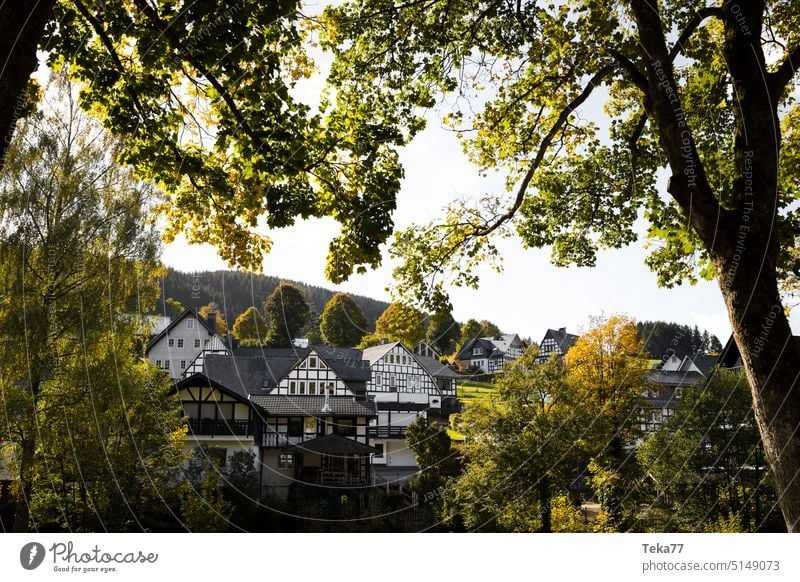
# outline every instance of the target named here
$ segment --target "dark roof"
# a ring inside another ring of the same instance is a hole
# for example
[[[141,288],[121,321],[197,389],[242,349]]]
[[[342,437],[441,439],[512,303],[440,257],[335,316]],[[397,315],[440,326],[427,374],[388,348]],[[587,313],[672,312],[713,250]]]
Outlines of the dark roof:
[[[474,347],[481,347],[484,351],[480,358],[486,357],[490,358],[495,357],[502,356],[503,352],[497,348],[491,341],[490,339],[484,338],[475,338],[464,345],[464,346],[455,357],[456,360],[470,360],[473,358],[472,351]]]
[[[700,371],[704,376],[708,376],[711,370],[717,361],[717,357],[704,354],[698,354],[691,360],[694,364]]]
[[[731,335],[719,355],[716,361],[716,364],[723,368],[734,369],[739,368],[743,366],[740,351],[737,344],[734,339],[733,335]],[[800,336],[794,335],[793,337],[799,349],[800,347]]]
[[[213,330],[206,319],[201,316],[192,308],[188,308],[176,318],[163,330],[158,334],[154,336],[148,344],[144,354],[148,353],[152,346],[159,342],[164,337],[185,318],[190,315],[194,316],[211,336],[215,334],[215,330]]]
[[[648,379],[655,383],[666,386],[689,386],[697,383],[705,378],[702,373],[691,371],[666,371],[655,369],[648,372]]]
[[[363,383],[370,379],[370,365],[361,358],[361,352],[357,350],[324,346],[313,346],[304,348],[266,348],[258,347],[233,349],[230,354],[208,354],[204,362],[206,375],[223,384],[239,386],[241,390],[250,393],[273,389],[296,365],[313,351],[332,369],[341,380],[349,385],[353,391],[364,391],[350,383]]]
[[[358,454],[365,455],[377,453],[378,449],[356,441],[336,433],[332,433],[327,435],[313,439],[294,445],[286,447],[283,450],[287,452],[302,453],[321,453],[337,455]]]
[[[371,372],[369,362],[364,359],[362,350],[347,348],[342,348],[327,346],[322,346],[314,345],[313,349],[337,375],[345,382],[365,382],[371,379]]]
[[[245,403],[249,402],[247,393],[239,389],[238,385],[230,386],[218,382],[210,378],[206,375],[202,373],[195,373],[188,377],[176,382],[170,392],[177,392],[184,388],[200,386],[203,387],[211,387],[231,396]]]
[[[560,349],[562,354],[564,354],[576,343],[580,336],[573,334],[567,333],[565,327],[557,330],[553,329],[548,329],[542,341],[542,344],[546,339],[550,338],[555,340],[557,345]]]
[[[375,402],[371,399],[357,400],[351,396],[331,396],[327,399],[332,412],[323,413],[322,409],[325,404],[325,396],[267,395],[254,394],[249,397],[251,402],[260,409],[265,416],[362,416],[373,417],[377,415]]]
[[[229,354],[207,354],[204,360],[205,373],[210,378],[222,384],[245,394],[272,389],[279,383],[299,360],[298,352],[304,350],[278,349],[243,348],[234,350]]]
[[[414,357],[423,368],[432,376],[438,378],[448,378],[457,379],[461,377],[461,376],[452,370],[452,369],[433,358],[425,356],[417,355],[415,353]]]

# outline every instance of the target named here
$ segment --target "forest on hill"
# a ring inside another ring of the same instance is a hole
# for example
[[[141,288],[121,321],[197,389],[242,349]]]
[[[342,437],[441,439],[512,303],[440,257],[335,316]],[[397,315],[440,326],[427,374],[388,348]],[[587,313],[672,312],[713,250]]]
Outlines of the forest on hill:
[[[158,303],[160,314],[173,315],[164,299],[178,300],[185,308],[191,307],[196,309],[213,301],[217,303],[227,322],[231,325],[238,316],[252,306],[262,309],[265,300],[281,282],[290,282],[305,292],[312,313],[321,314],[327,302],[336,292],[331,290],[273,276],[237,271],[220,270],[188,273],[170,269],[162,282],[162,292]],[[358,295],[351,295],[366,317],[370,331],[374,329],[376,320],[389,305],[389,303]]]
[[[660,359],[672,351],[679,357],[701,353],[719,353],[722,349],[721,342],[717,336],[697,327],[672,322],[656,321],[643,321],[637,323],[637,331],[640,339],[645,342],[645,348],[652,359]]]

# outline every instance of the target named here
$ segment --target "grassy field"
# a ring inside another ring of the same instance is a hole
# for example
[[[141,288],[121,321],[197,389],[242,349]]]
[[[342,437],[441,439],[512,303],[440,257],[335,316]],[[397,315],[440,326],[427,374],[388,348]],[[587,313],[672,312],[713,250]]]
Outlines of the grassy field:
[[[493,385],[486,383],[467,381],[459,381],[457,385],[457,395],[458,401],[465,405],[475,401],[486,400],[490,398],[493,391]],[[452,441],[464,441],[464,436],[450,428],[448,433]]]

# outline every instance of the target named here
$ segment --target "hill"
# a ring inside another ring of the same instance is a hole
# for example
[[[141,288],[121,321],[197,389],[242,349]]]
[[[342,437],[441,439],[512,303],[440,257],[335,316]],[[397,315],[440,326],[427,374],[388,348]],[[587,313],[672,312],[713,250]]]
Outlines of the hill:
[[[305,292],[312,313],[321,314],[326,303],[337,292],[332,290],[266,275],[224,270],[189,273],[169,269],[167,276],[163,279],[158,311],[162,314],[170,314],[164,299],[169,298],[177,300],[185,307],[198,308],[214,300],[219,306],[230,327],[238,316],[252,306],[262,309],[265,300],[281,282],[290,282]],[[372,331],[376,321],[389,304],[385,302],[357,295],[351,295],[364,313]]]

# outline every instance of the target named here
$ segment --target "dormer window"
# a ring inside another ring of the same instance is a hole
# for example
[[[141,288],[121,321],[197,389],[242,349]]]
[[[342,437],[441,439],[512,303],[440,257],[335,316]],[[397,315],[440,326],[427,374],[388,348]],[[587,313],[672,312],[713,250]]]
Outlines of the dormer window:
[[[472,354],[477,356],[482,355],[483,355],[484,351],[482,347],[476,347],[472,349]]]
[[[309,358],[309,368],[316,369],[317,367],[317,358],[312,356],[312,357]]]

